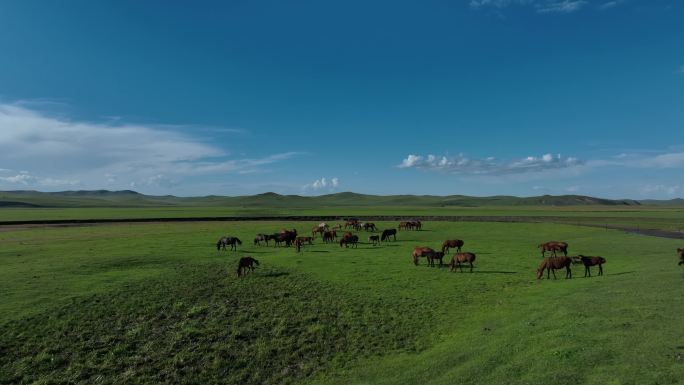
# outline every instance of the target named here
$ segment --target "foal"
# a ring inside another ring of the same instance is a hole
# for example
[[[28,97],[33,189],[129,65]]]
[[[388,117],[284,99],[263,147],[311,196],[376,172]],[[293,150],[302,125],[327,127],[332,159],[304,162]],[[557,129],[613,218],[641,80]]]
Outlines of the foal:
[[[373,235],[368,237],[368,241],[374,245],[374,246],[378,244],[380,241],[380,236],[378,235]]]
[[[585,267],[585,278],[587,275],[591,278],[591,272],[590,267],[598,265],[599,269],[598,275],[602,277],[603,273],[602,264],[606,263],[605,258],[598,256],[595,257],[579,255],[580,258]]]

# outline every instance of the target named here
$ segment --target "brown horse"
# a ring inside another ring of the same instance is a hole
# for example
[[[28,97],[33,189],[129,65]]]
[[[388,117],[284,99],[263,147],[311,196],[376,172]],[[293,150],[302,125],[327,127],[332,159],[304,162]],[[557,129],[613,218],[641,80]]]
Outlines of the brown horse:
[[[253,271],[255,268],[254,264],[259,265],[259,261],[255,259],[250,256],[248,256],[240,258],[238,265],[237,272],[237,277],[244,275],[250,271]]]
[[[565,268],[566,270],[566,279],[572,278],[571,268],[572,260],[571,258],[564,256],[562,257],[545,257],[540,264],[538,268],[536,273],[537,279],[541,278],[545,269],[547,270],[547,279],[550,279],[550,273],[553,273],[555,279],[556,279],[555,270]]]
[[[237,245],[241,245],[243,243],[242,242],[239,238],[235,237],[228,236],[224,236],[218,240],[216,246],[218,251],[219,250],[224,250],[226,249],[226,245],[231,245],[230,250],[234,250],[237,251]]]
[[[322,236],[324,244],[325,243],[332,243],[334,239],[334,231],[325,231]]]
[[[679,258],[679,262],[678,265],[684,265],[684,249],[680,248],[677,249],[677,250]]]
[[[541,249],[542,257],[544,259],[546,251],[551,251],[553,256],[556,257],[556,251],[562,251],[567,258],[567,253],[568,245],[566,242],[552,241],[548,241],[550,242],[543,243],[537,246]]]
[[[344,229],[346,229],[349,227],[356,228],[354,227],[358,224],[359,220],[354,218],[350,218],[345,221]]]
[[[428,254],[427,257],[428,262],[429,266],[430,266],[434,267],[435,265],[434,261],[438,259],[440,268],[443,264],[443,258],[445,254],[444,252],[436,251],[435,252]]]
[[[380,243],[380,236],[378,235],[373,235],[368,237],[368,241],[374,245],[374,246]]]
[[[384,242],[389,239],[390,236],[392,236],[395,242],[396,240],[396,236],[397,230],[395,229],[387,229],[383,231],[381,237],[381,241]]]
[[[295,238],[295,240],[299,240],[302,243],[308,243],[309,245],[313,245],[313,237],[305,236],[300,236]]]
[[[303,246],[304,242],[301,238],[302,237],[299,237],[294,240],[293,244],[295,248],[297,253],[299,253],[301,250]]]
[[[268,241],[270,238],[270,236],[266,234],[257,234],[255,238],[254,239],[254,245],[256,246],[260,246],[263,241],[268,247]]]
[[[367,231],[373,231],[373,232],[377,231],[377,226],[373,223],[364,223],[363,225],[363,229]]]
[[[446,240],[443,242],[442,249],[441,249],[443,253],[448,253],[450,247],[451,248],[456,248],[457,252],[461,252],[461,248],[464,244],[464,241],[457,239],[453,240]]]
[[[598,275],[601,276],[603,275],[603,271],[602,264],[606,263],[605,258],[598,256],[589,256],[579,255],[580,260],[584,264],[585,268],[585,277],[591,277],[591,272],[590,267],[598,265],[599,269]]]
[[[352,248],[356,248],[358,245],[358,236],[354,235],[352,235],[347,237],[343,237],[340,241],[340,248],[344,245],[347,249],[351,243],[352,247]]]
[[[435,252],[432,248],[426,247],[415,247],[412,252],[412,256],[414,264],[416,267],[419,263],[419,259],[422,257],[427,257]]]
[[[327,231],[327,227],[321,227],[320,225],[318,226],[314,226],[312,229],[312,236],[314,240],[316,238],[316,234],[320,234],[321,236]]]
[[[462,253],[458,253],[454,254],[450,263],[450,271],[454,271],[457,266],[462,273],[462,263],[468,262],[470,266],[470,272],[473,273],[473,263],[476,258],[476,254],[469,252]]]

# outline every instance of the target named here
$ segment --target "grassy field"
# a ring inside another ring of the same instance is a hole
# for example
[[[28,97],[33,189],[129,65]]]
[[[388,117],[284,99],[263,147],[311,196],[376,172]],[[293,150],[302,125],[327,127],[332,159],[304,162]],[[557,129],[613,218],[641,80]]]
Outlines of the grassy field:
[[[411,217],[420,216],[510,217],[538,218],[559,223],[632,227],[643,229],[657,229],[671,231],[684,231],[684,207],[630,206],[574,206],[552,207],[537,206],[495,207],[452,207],[438,208],[390,206],[386,207],[374,207],[266,208],[214,207],[154,207],[120,208],[3,208],[0,212],[0,222],[40,220],[124,219],[151,218],[243,217],[276,216],[329,216],[343,218],[355,216],[384,215]]]
[[[684,299],[679,293],[684,281],[673,250],[682,246],[678,241],[561,224],[426,222],[424,231],[400,232],[397,241],[377,247],[362,243],[356,250],[317,243],[298,254],[290,248],[254,247],[250,241],[256,233],[295,227],[302,233],[314,223],[271,222],[191,223],[120,224],[59,228],[4,228],[0,233],[0,383],[89,383],[392,384],[676,384],[684,378],[684,332],[681,327]],[[604,277],[582,278],[584,269],[574,266],[574,280],[536,280],[533,273],[540,259],[536,244],[552,238],[570,242],[570,254],[603,255],[607,260]],[[443,239],[458,237],[466,241],[465,249],[477,253],[475,273],[459,273],[410,263],[410,251],[416,245],[438,246]],[[250,253],[262,263],[255,273],[238,280],[234,274],[237,258]],[[237,235],[245,242],[238,253],[215,251],[214,242],[223,234]],[[397,223],[379,223],[381,229]]]

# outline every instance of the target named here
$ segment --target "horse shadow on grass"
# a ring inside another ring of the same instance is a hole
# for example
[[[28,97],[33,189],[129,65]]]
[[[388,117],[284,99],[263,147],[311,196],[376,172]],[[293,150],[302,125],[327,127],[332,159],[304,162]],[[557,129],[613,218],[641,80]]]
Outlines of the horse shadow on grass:
[[[633,274],[637,272],[635,271],[628,271],[626,272],[610,273],[611,274],[606,273],[605,275],[618,275]]]
[[[257,276],[263,278],[270,278],[277,277],[288,276],[291,274],[288,272],[275,271],[271,271],[263,274],[255,274],[255,278]]]

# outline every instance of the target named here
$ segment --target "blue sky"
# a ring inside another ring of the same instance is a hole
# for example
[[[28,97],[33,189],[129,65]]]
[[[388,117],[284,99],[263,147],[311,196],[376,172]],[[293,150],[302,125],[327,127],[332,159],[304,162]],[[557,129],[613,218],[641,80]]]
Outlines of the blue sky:
[[[500,195],[582,194],[613,198],[670,198],[684,196],[684,19],[684,3],[676,0],[500,0],[355,2],[285,1],[224,2],[98,1],[39,2],[22,0],[0,2],[0,190],[132,189],[151,194],[198,195],[239,195],[266,192],[313,195],[341,191],[381,194]]]

